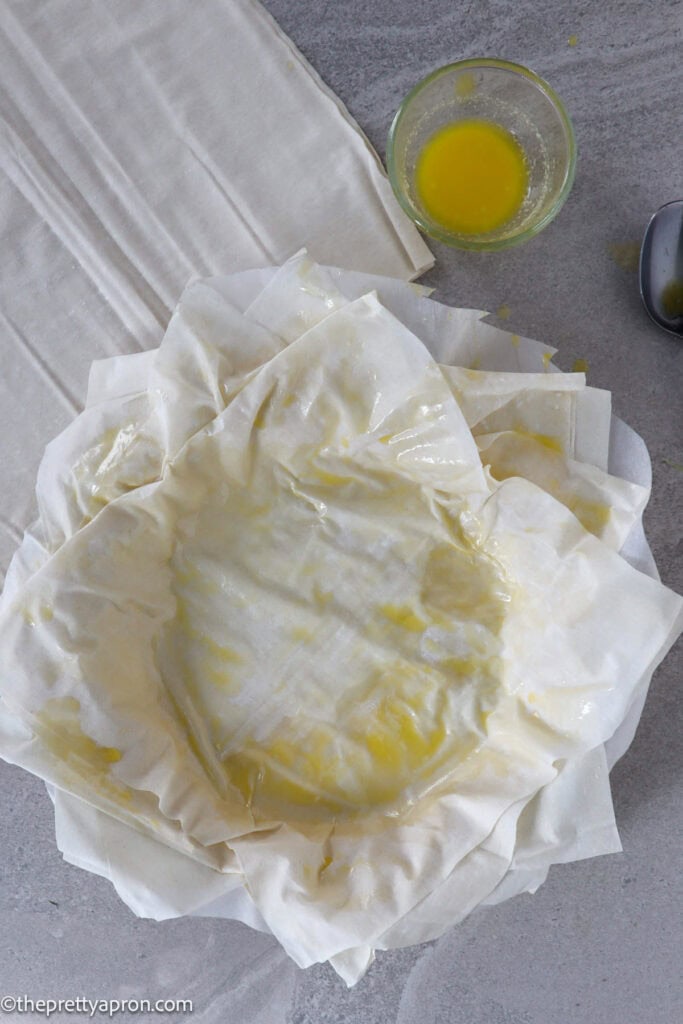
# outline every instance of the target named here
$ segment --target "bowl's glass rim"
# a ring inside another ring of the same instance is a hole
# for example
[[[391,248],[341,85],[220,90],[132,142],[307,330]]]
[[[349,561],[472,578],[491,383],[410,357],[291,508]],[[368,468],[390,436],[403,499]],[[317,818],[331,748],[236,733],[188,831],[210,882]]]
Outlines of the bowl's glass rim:
[[[422,79],[410,90],[401,103],[393,119],[388,133],[387,152],[387,171],[394,192],[403,210],[426,234],[450,246],[468,250],[490,251],[499,250],[517,244],[538,234],[557,214],[566,201],[574,182],[577,154],[576,140],[572,122],[562,101],[553,88],[538,74],[526,66],[499,58],[485,57],[476,57],[453,62],[438,68]],[[522,75],[545,94],[559,115],[567,136],[569,152],[569,161],[562,186],[554,203],[542,218],[532,226],[518,233],[496,240],[479,240],[453,234],[424,218],[407,197],[399,182],[394,155],[395,140],[400,123],[407,108],[421,91],[439,77],[452,72],[475,67],[487,67]]]

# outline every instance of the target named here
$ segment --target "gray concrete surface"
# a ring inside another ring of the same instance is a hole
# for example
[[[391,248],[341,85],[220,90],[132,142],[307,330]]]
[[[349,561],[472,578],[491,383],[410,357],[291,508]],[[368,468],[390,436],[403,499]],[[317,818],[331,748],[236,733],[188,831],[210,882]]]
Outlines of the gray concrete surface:
[[[364,980],[350,992],[326,965],[300,972],[272,940],[234,923],[190,919],[161,924],[135,919],[106,882],[64,864],[55,846],[51,808],[42,783],[12,767],[0,765],[0,995],[183,998],[194,1000],[193,1016],[155,1017],[215,1024],[672,1024],[683,1019],[683,990],[680,977],[681,921],[681,701],[682,649],[679,643],[655,677],[634,744],[613,772],[613,793],[624,853],[554,869],[541,891],[477,914],[435,943],[381,955]],[[663,202],[683,197],[682,112],[683,5],[679,2],[510,2],[442,0],[266,0],[266,6],[348,107],[383,156],[387,126],[404,93],[429,70],[456,58],[487,54],[527,63],[550,81],[564,99],[575,124],[580,154],[575,189],[557,220],[534,241],[504,254],[464,254],[436,246],[437,267],[424,279],[449,303],[510,312],[504,326],[559,346],[558,366],[569,370],[577,357],[589,361],[589,383],[612,390],[615,410],[646,439],[653,461],[654,486],[645,524],[664,582],[683,591],[681,516],[683,475],[682,344],[654,328],[642,310],[629,253],[640,239],[650,214]],[[31,1015],[5,1014],[6,1020],[39,1020]]]

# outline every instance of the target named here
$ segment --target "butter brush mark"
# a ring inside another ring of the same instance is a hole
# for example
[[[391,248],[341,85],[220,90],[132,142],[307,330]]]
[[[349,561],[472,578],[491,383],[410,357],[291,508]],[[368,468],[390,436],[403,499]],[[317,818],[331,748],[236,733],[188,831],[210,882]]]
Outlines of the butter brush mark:
[[[587,531],[598,537],[602,536],[611,521],[612,513],[610,506],[602,502],[587,500],[575,495],[559,493],[558,498],[576,517]]]
[[[188,653],[192,652],[192,657],[187,659],[193,663],[192,677],[198,673],[223,690],[230,691],[235,689],[235,684],[232,674],[233,670],[244,663],[244,656],[232,646],[218,642],[206,632],[202,631],[196,627],[197,613],[192,611],[190,603],[181,594],[176,591],[177,610],[175,623],[185,639]],[[200,594],[209,595],[214,591],[215,583],[198,574],[199,578],[195,584],[196,591]],[[195,685],[193,695],[198,697],[198,690]]]
[[[403,606],[387,604],[379,607],[380,614],[391,622],[411,632],[421,633],[427,628],[428,624],[425,620],[421,618],[408,606]]]
[[[319,821],[354,818],[378,812],[395,813],[461,766],[476,751],[486,736],[488,716],[495,706],[502,678],[498,636],[509,606],[509,593],[496,562],[483,553],[446,544],[434,548],[425,563],[420,605],[381,604],[376,607],[376,624],[386,635],[383,650],[405,651],[407,657],[388,659],[356,683],[351,677],[340,681],[341,693],[323,716],[304,710],[283,719],[263,738],[249,737],[223,760],[225,771],[256,818]],[[421,637],[436,622],[441,639],[432,642],[423,656],[418,649]]]
[[[520,437],[539,445],[555,453],[562,455],[564,451],[562,443],[559,438],[550,435],[528,431],[519,426],[514,428],[514,433]]]
[[[38,713],[32,716],[32,727],[40,746],[51,755],[55,763],[48,776],[67,792],[72,792],[102,808],[133,827],[164,835],[174,848],[179,842],[179,848],[186,854],[191,846],[194,856],[208,865],[219,868],[226,852],[219,845],[209,846],[194,843],[191,837],[183,836],[178,822],[171,821],[161,810],[159,796],[150,790],[136,785],[129,786],[114,776],[113,770],[123,757],[122,751],[115,747],[100,744],[86,733],[81,724],[81,703],[73,697],[48,699]],[[232,813],[240,808],[231,805],[229,809]]]
[[[320,722],[303,714],[281,722],[264,743],[247,742],[239,753],[228,756],[223,762],[231,779],[256,816],[316,820],[353,817],[394,803],[427,772],[443,749],[448,737],[443,711],[442,676],[437,672],[400,663],[374,674],[363,683],[351,688],[335,706],[334,722]]]
[[[246,658],[232,643],[225,642],[226,637],[215,632],[206,620],[206,607],[221,592],[218,583],[177,551],[171,563],[175,573],[171,585],[176,601],[176,615],[166,625],[157,648],[157,656],[162,677],[193,754],[220,793],[225,794],[227,784],[215,749],[220,745],[223,725],[223,711],[225,704],[240,689],[240,674],[244,669]]]
[[[248,740],[239,751],[224,758],[224,766],[233,785],[238,789],[256,819],[325,821],[353,819],[377,812],[395,814],[464,763],[480,746],[499,680],[480,659],[444,659],[442,664],[431,666],[400,662],[378,671],[365,683],[352,689],[335,707],[334,723],[324,723],[302,714],[280,723],[265,741]],[[480,693],[467,700],[465,709],[460,709],[459,689],[472,686],[472,675],[479,672]]]
[[[112,778],[110,771],[112,766],[121,760],[122,755],[120,749],[99,744],[82,730],[80,718],[81,706],[78,700],[72,697],[49,699],[34,717],[34,729],[37,737],[54,758],[68,769],[72,769],[81,777],[85,776],[91,786],[116,803],[129,803],[132,794],[125,785]]]
[[[572,479],[569,467],[559,445],[552,439],[518,430],[513,432],[503,432],[486,448],[483,457],[494,479],[501,481],[514,477],[523,477],[540,487],[559,501],[573,513],[587,531],[602,538],[612,521],[612,511],[608,504],[577,492],[577,483]],[[548,445],[547,440],[554,442]]]
[[[476,623],[495,636],[500,633],[511,602],[511,594],[501,569],[492,558],[468,545],[442,544],[434,547],[428,556],[421,584],[421,603],[434,620],[447,626],[457,623]]]

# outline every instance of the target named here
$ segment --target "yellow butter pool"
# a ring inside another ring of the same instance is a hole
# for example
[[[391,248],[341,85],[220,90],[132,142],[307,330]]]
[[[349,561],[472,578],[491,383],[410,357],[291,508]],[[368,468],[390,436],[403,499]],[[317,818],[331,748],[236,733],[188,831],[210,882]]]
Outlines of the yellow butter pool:
[[[528,188],[528,170],[523,150],[512,134],[494,122],[480,119],[468,119],[447,124],[428,139],[417,161],[415,182],[418,196],[428,215],[445,229],[464,234],[486,234],[499,228],[514,217],[522,206]]]

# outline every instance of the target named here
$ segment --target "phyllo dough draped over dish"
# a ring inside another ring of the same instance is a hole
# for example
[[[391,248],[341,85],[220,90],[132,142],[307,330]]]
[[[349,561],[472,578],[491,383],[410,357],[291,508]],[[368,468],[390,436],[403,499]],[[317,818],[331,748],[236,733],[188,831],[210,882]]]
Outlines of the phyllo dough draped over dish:
[[[40,519],[14,559],[0,609],[1,692],[0,749],[5,756],[147,838],[148,855],[191,858],[198,870],[238,882],[289,954],[302,966],[328,958],[350,983],[364,971],[375,949],[433,938],[498,890],[540,850],[541,878],[564,840],[538,839],[544,827],[591,816],[576,803],[571,780],[593,779],[597,802],[609,800],[603,745],[620,729],[681,626],[681,600],[618,554],[645,507],[647,488],[607,473],[610,420],[609,393],[586,387],[584,374],[549,373],[550,349],[488,327],[478,313],[439,306],[419,287],[318,267],[302,252],[279,269],[195,282],[185,292],[158,351],[94,364],[86,410],[47,450],[38,479]]]

